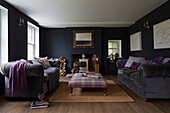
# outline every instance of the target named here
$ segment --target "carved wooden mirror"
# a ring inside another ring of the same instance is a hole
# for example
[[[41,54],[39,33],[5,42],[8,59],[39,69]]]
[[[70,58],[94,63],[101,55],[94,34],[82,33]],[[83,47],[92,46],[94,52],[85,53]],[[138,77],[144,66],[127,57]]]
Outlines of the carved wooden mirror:
[[[77,30],[73,31],[73,48],[94,48],[94,31],[92,30]]]

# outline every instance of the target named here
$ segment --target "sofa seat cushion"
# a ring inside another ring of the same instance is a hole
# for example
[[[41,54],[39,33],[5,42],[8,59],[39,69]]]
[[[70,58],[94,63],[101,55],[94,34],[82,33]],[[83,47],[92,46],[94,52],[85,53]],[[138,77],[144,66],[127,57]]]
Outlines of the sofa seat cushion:
[[[57,85],[57,80],[59,80],[59,68],[55,67],[50,67],[46,69],[44,69],[44,73],[47,74],[49,83],[49,89],[48,87],[49,91],[50,91],[56,87]]]
[[[133,81],[137,84],[140,84],[140,74],[138,70],[128,69],[123,69],[123,74],[127,77]]]
[[[56,67],[50,67],[46,69],[44,69],[44,73],[49,74],[56,73],[58,68]]]

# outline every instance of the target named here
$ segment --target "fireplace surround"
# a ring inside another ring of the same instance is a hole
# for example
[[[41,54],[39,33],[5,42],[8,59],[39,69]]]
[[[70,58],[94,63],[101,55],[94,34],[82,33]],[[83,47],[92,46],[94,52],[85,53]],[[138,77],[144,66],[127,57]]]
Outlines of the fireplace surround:
[[[89,64],[88,66],[89,59],[81,58],[80,60],[79,58],[80,65],[81,65],[79,69],[80,69],[79,72],[88,72],[89,70]]]
[[[76,61],[81,62],[81,65],[82,67],[80,67],[80,72],[84,72],[85,70],[90,71],[95,71],[96,58],[96,54],[72,54],[72,58],[71,56],[72,60],[71,59],[72,67],[73,69],[73,63]],[[81,68],[83,68],[84,71],[81,70]],[[87,62],[88,59],[88,64]],[[82,57],[83,55],[83,59]],[[85,67],[87,68],[84,68]]]

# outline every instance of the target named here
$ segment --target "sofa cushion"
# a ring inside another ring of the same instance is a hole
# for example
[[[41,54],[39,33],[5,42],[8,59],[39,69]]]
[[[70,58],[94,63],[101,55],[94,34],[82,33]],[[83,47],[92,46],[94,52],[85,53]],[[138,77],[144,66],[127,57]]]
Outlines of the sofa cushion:
[[[58,69],[60,65],[60,61],[58,60],[51,60],[50,58],[49,62],[52,68],[53,67],[58,67]]]
[[[123,69],[123,74],[127,77],[133,81],[137,84],[140,84],[140,75],[138,74],[140,74],[138,70],[128,69],[124,68],[126,69]]]
[[[142,63],[135,62],[134,61],[130,67],[130,69],[137,69],[137,67]]]
[[[132,73],[139,71],[137,70],[136,70],[124,68],[123,70],[123,74],[128,76]]]
[[[146,58],[142,57],[136,57],[130,56],[127,62],[126,63],[125,68],[129,68],[132,64],[134,62],[138,62],[139,63]]]
[[[159,57],[155,58],[155,59],[150,61],[149,64],[163,64],[161,63],[165,60],[164,59],[163,57]]]
[[[55,67],[50,67],[46,69],[44,69],[44,73],[46,73],[48,77],[49,83],[49,89],[48,87],[49,91],[50,91],[54,89],[57,85],[58,83],[57,82],[59,79],[59,68]]]
[[[165,58],[162,63],[164,64],[165,63],[169,63],[170,62],[170,58]]]
[[[48,74],[55,73],[56,73],[58,68],[56,67],[50,67],[46,69],[44,69],[44,73]]]
[[[47,57],[40,58],[42,57],[38,58],[34,57],[34,59],[38,62],[43,65],[44,68],[52,67],[51,66],[47,58]]]

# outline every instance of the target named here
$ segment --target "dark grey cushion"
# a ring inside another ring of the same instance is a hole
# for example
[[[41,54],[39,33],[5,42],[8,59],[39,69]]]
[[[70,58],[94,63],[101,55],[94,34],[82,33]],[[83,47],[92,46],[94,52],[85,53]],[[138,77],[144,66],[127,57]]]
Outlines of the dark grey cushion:
[[[141,67],[143,71],[143,77],[162,77],[169,76],[170,78],[170,64],[166,63],[168,64],[142,64]]]
[[[54,60],[49,60],[49,62],[52,68],[53,67],[58,67],[58,69],[60,65],[60,61]]]
[[[56,67],[50,67],[46,69],[44,69],[44,73],[48,74],[55,73],[56,73],[58,68]]]
[[[124,68],[126,69],[123,69],[123,74],[127,77],[133,81],[137,84],[140,84],[140,78],[139,71],[138,70],[128,69]]]
[[[57,85],[58,87],[59,75],[59,68],[55,67],[50,67],[44,70],[45,76],[47,74],[49,81],[49,91],[50,91],[56,87]]]
[[[116,64],[118,68],[119,69],[120,69],[124,68],[126,63],[128,59],[119,59],[121,60],[117,60]]]
[[[123,70],[123,74],[127,75],[128,77],[131,73],[138,72],[138,70],[137,70],[126,68],[124,68]]]

